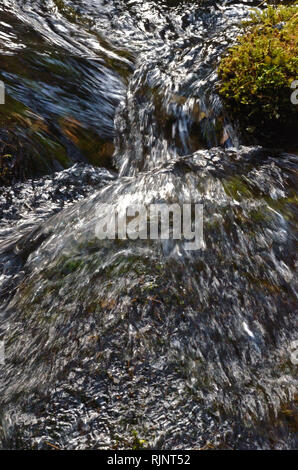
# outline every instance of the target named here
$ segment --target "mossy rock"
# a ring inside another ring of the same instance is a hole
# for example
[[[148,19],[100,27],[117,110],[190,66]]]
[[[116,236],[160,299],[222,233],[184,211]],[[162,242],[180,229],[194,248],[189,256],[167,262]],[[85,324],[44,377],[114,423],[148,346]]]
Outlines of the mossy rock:
[[[245,33],[238,38],[237,42],[221,60],[218,71],[220,81],[219,86],[219,92],[233,118],[238,120],[244,135],[255,136],[257,140],[273,143],[293,142],[296,137],[296,128],[295,124],[298,114],[298,106],[291,101],[291,96],[293,92],[291,85],[297,78],[298,60],[298,2],[296,1],[289,5],[270,6],[263,10],[253,10],[250,19],[243,24]]]

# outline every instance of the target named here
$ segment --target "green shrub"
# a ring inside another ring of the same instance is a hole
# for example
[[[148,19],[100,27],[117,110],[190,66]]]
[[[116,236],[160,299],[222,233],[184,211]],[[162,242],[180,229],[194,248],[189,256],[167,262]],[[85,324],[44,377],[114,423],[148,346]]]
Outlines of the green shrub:
[[[289,6],[270,6],[262,11],[255,10],[251,15],[250,19],[244,23],[245,33],[238,38],[236,45],[229,50],[227,55],[222,58],[218,71],[220,80],[219,91],[232,115],[238,118],[241,125],[251,132],[259,136],[264,135],[271,137],[272,132],[276,132],[278,126],[284,126],[292,127],[295,119],[297,119],[297,107],[291,101],[291,83],[297,78],[298,58],[298,38],[297,34],[298,18],[298,1]]]

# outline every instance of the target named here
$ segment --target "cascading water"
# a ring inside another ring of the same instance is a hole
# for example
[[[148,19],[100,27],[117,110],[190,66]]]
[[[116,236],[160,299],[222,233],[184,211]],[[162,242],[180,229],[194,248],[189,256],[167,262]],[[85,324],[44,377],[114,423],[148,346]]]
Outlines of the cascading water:
[[[295,182],[297,156],[276,150],[240,145],[236,124],[231,122],[216,92],[216,69],[220,56],[237,35],[240,23],[254,2],[168,2],[104,0],[57,2],[3,0],[0,9],[0,27],[6,42],[1,53],[9,59],[2,74],[7,81],[9,97],[27,108],[25,114],[43,122],[62,144],[74,127],[65,135],[65,119],[97,134],[102,141],[115,141],[114,162],[119,174],[81,163],[49,176],[1,189],[2,220],[0,225],[1,291],[0,327],[5,343],[5,366],[1,366],[0,441],[2,448],[49,449],[49,443],[63,449],[132,448],[138,435],[149,448],[295,448],[295,415],[296,365],[292,359],[295,336]],[[186,251],[183,241],[99,240],[95,237],[97,214],[103,204],[183,203],[187,200],[204,204],[204,250]],[[16,57],[23,58],[28,78],[18,69],[8,72]],[[74,161],[83,161],[85,155],[73,144]],[[8,27],[12,20],[16,26],[13,33]],[[51,69],[51,80],[45,77]],[[71,80],[65,81],[67,71]]]

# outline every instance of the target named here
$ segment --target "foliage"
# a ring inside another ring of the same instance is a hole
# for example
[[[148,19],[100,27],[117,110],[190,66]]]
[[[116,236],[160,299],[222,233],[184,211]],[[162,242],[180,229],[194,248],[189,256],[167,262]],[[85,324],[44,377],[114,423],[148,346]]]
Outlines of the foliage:
[[[140,450],[146,448],[147,443],[146,440],[142,439],[139,438],[136,430],[133,430],[132,433],[133,438],[132,449],[135,450]]]
[[[297,34],[298,18],[298,3],[296,0],[291,6],[270,6],[263,10],[254,10],[249,20],[243,24],[246,33],[238,38],[237,44],[229,50],[227,55],[222,59],[218,70],[220,81],[219,92],[225,101],[229,110],[244,124],[258,133],[261,129],[266,132],[274,122],[282,125],[291,123],[297,116],[297,106],[293,105],[290,98],[292,93],[291,84],[297,77],[298,59],[298,38]]]

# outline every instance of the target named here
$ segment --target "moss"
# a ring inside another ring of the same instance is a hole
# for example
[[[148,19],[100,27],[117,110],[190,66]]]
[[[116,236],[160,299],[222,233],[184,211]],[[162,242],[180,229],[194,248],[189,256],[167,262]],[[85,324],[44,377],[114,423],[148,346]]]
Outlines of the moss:
[[[244,198],[256,198],[256,195],[254,195],[251,189],[245,181],[241,175],[237,175],[229,177],[224,180],[223,179],[223,184],[226,194],[234,199],[238,201],[240,201]]]
[[[136,430],[132,430],[132,438],[133,436],[132,449],[135,450],[140,450],[146,448],[147,444],[146,440],[142,439],[140,439]]]
[[[239,119],[242,128],[258,137],[272,137],[282,126],[289,131],[297,118],[297,107],[291,103],[291,83],[297,78],[298,56],[298,38],[297,34],[298,20],[298,1],[289,6],[270,6],[262,11],[256,10],[251,14],[250,20],[244,23],[245,33],[238,38],[236,45],[229,50],[227,55],[222,58],[218,71],[220,81],[219,91],[233,117]]]

